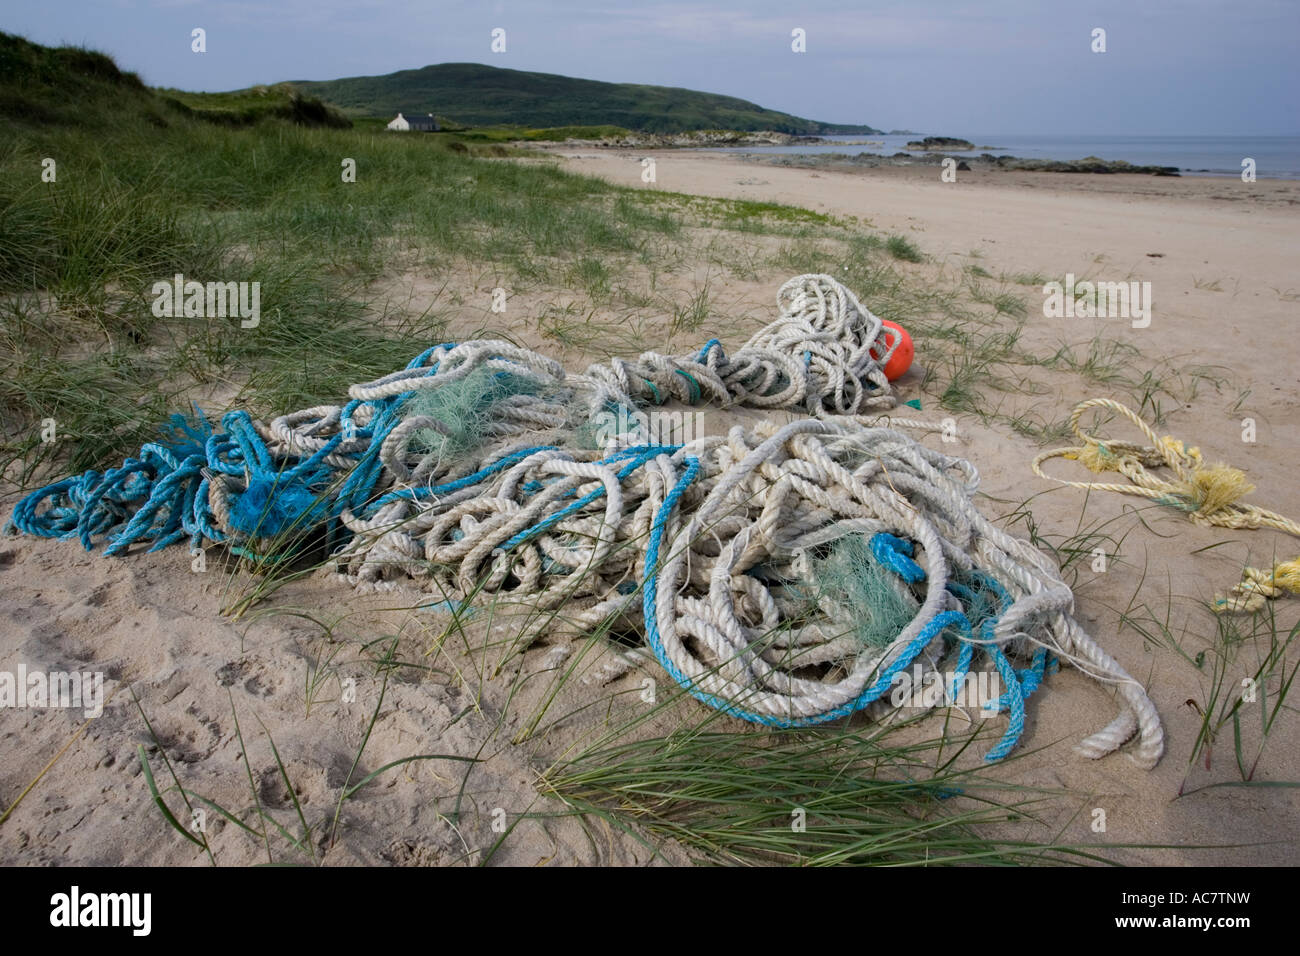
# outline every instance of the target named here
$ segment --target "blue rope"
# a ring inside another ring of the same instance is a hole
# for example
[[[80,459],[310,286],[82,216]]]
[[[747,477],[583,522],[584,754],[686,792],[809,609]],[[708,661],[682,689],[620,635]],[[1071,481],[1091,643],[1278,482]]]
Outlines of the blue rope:
[[[997,712],[1007,711],[1009,715],[1008,727],[998,744],[984,756],[986,761],[994,762],[1003,758],[1014,748],[1023,734],[1025,717],[1025,702],[1040,686],[1047,668],[1054,660],[1044,647],[1036,649],[1029,666],[1017,672],[1000,647],[993,643],[996,624],[1006,607],[1012,603],[1012,598],[1003,585],[989,573],[974,569],[968,577],[984,589],[981,593],[953,580],[947,587],[966,604],[968,615],[978,622],[983,644],[963,642],[959,655],[952,691],[954,697],[968,676],[977,646],[989,657],[1006,689],[995,702],[984,702],[996,705]],[[996,608],[981,607],[985,594],[992,594],[997,602]]]
[[[1007,729],[998,744],[986,754],[984,759],[988,762],[995,762],[1004,758],[1014,747],[1023,733],[1025,716],[1025,697],[1015,671],[1006,655],[1000,647],[990,643],[985,645],[986,652],[990,655],[1001,678],[1007,689],[999,700],[999,713],[1004,705],[1009,708],[1009,720]],[[988,619],[983,622],[983,639],[991,643],[994,635],[994,620]]]
[[[697,364],[704,364],[707,362],[709,355],[714,349],[718,350],[721,358],[725,358],[725,352],[723,352],[721,344],[718,339],[714,338],[707,341],[699,352],[696,360]]]
[[[870,541],[870,548],[877,561],[896,573],[907,582],[914,583],[924,580],[925,572],[911,557],[915,548],[912,543],[885,532],[880,532],[873,535]]]
[[[398,421],[394,399],[376,403],[376,425],[358,432],[372,440],[336,496],[328,494],[335,473],[325,459],[336,454],[345,434],[335,435],[314,453],[284,467],[276,464],[246,411],[232,411],[223,416],[218,434],[197,407],[193,424],[176,414],[162,430],[170,442],[147,442],[136,456],[126,458],[121,466],[62,479],[24,497],[15,508],[11,523],[21,532],[35,536],[79,540],[86,550],[94,550],[97,538],[105,541],[105,556],[118,556],[137,543],[150,543],[154,552],[189,537],[193,548],[205,539],[222,543],[227,537],[215,528],[207,497],[210,481],[205,473],[248,477],[246,490],[234,497],[230,516],[232,527],[251,535],[271,536],[292,529],[306,529],[330,513],[370,497],[383,465],[378,461],[379,446]]]

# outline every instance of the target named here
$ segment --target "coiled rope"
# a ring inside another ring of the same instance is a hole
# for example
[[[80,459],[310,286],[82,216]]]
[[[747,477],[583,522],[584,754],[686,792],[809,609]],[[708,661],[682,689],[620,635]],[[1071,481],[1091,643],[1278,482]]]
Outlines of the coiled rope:
[[[357,586],[413,586],[436,595],[443,607],[489,598],[555,610],[584,628],[619,616],[643,630],[645,648],[623,655],[628,668],[653,658],[691,695],[734,716],[770,726],[802,727],[897,703],[892,692],[908,668],[934,673],[951,661],[950,701],[976,666],[992,668],[1004,690],[985,706],[1008,715],[1005,733],[987,759],[1005,757],[1024,733],[1027,700],[1061,661],[1116,689],[1122,706],[1114,720],[1075,749],[1097,759],[1137,736],[1133,760],[1152,767],[1164,751],[1160,720],[1146,692],[1073,619],[1073,595],[1048,556],[991,524],[972,503],[979,476],[971,463],[922,446],[879,415],[897,402],[880,366],[889,356],[879,320],[831,276],[805,275],[785,283],[778,295],[778,318],[731,356],[715,340],[687,357],[645,353],[635,361],[613,360],[572,376],[548,357],[498,340],[438,345],[390,375],[351,388],[346,404],[313,407],[260,424],[241,411],[225,414],[218,433],[201,417],[117,469],[60,481],[22,500],[11,521],[27,534],[105,542],[113,555],[145,541],[155,550],[189,536],[192,547],[215,541],[246,555],[277,555],[305,535],[324,532],[332,569]],[[590,442],[592,423],[668,402],[802,409],[814,417],[779,426],[766,422],[669,444],[624,434]],[[838,605],[818,591],[814,564],[851,540],[865,543],[877,575],[911,619],[878,645],[844,624],[869,609]],[[421,396],[458,388],[481,415],[473,447],[450,455],[441,440],[459,427],[428,414]]]

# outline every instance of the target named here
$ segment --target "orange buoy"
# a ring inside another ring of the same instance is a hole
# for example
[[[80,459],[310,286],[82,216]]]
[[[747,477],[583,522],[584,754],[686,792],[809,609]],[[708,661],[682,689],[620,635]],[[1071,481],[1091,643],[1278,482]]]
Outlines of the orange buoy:
[[[881,338],[885,347],[898,341],[883,369],[887,379],[892,382],[901,377],[911,366],[914,356],[914,345],[908,332],[899,325],[889,320],[882,320]],[[871,351],[872,357],[879,360],[876,346]]]

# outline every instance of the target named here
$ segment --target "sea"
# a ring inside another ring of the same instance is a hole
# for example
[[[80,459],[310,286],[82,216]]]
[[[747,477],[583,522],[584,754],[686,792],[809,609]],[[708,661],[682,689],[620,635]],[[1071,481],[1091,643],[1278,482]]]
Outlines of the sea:
[[[1186,175],[1237,177],[1242,175],[1244,158],[1254,159],[1257,179],[1300,179],[1300,136],[1136,136],[972,134],[944,133],[984,147],[966,152],[944,151],[955,156],[975,156],[986,153],[1032,159],[1073,160],[1093,156],[1112,161],[1123,160],[1136,165],[1174,166]],[[926,134],[889,135],[865,134],[823,137],[834,142],[824,145],[712,147],[709,151],[788,154],[849,153],[884,153],[906,152],[906,143],[922,139]],[[872,145],[849,145],[871,140]]]

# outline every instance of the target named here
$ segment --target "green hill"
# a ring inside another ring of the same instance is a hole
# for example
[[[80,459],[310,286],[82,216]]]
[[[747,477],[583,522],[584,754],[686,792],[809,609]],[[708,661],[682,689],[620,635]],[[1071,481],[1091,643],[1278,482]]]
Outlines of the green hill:
[[[402,110],[420,110],[469,126],[516,125],[539,127],[607,125],[648,132],[669,133],[706,129],[766,130],[809,135],[840,133],[867,134],[879,132],[869,126],[825,123],[771,110],[737,98],[677,88],[586,80],[545,73],[525,72],[469,63],[449,63],[375,76],[319,81],[293,81],[292,85],[304,93],[332,103],[352,115],[390,117]]]

